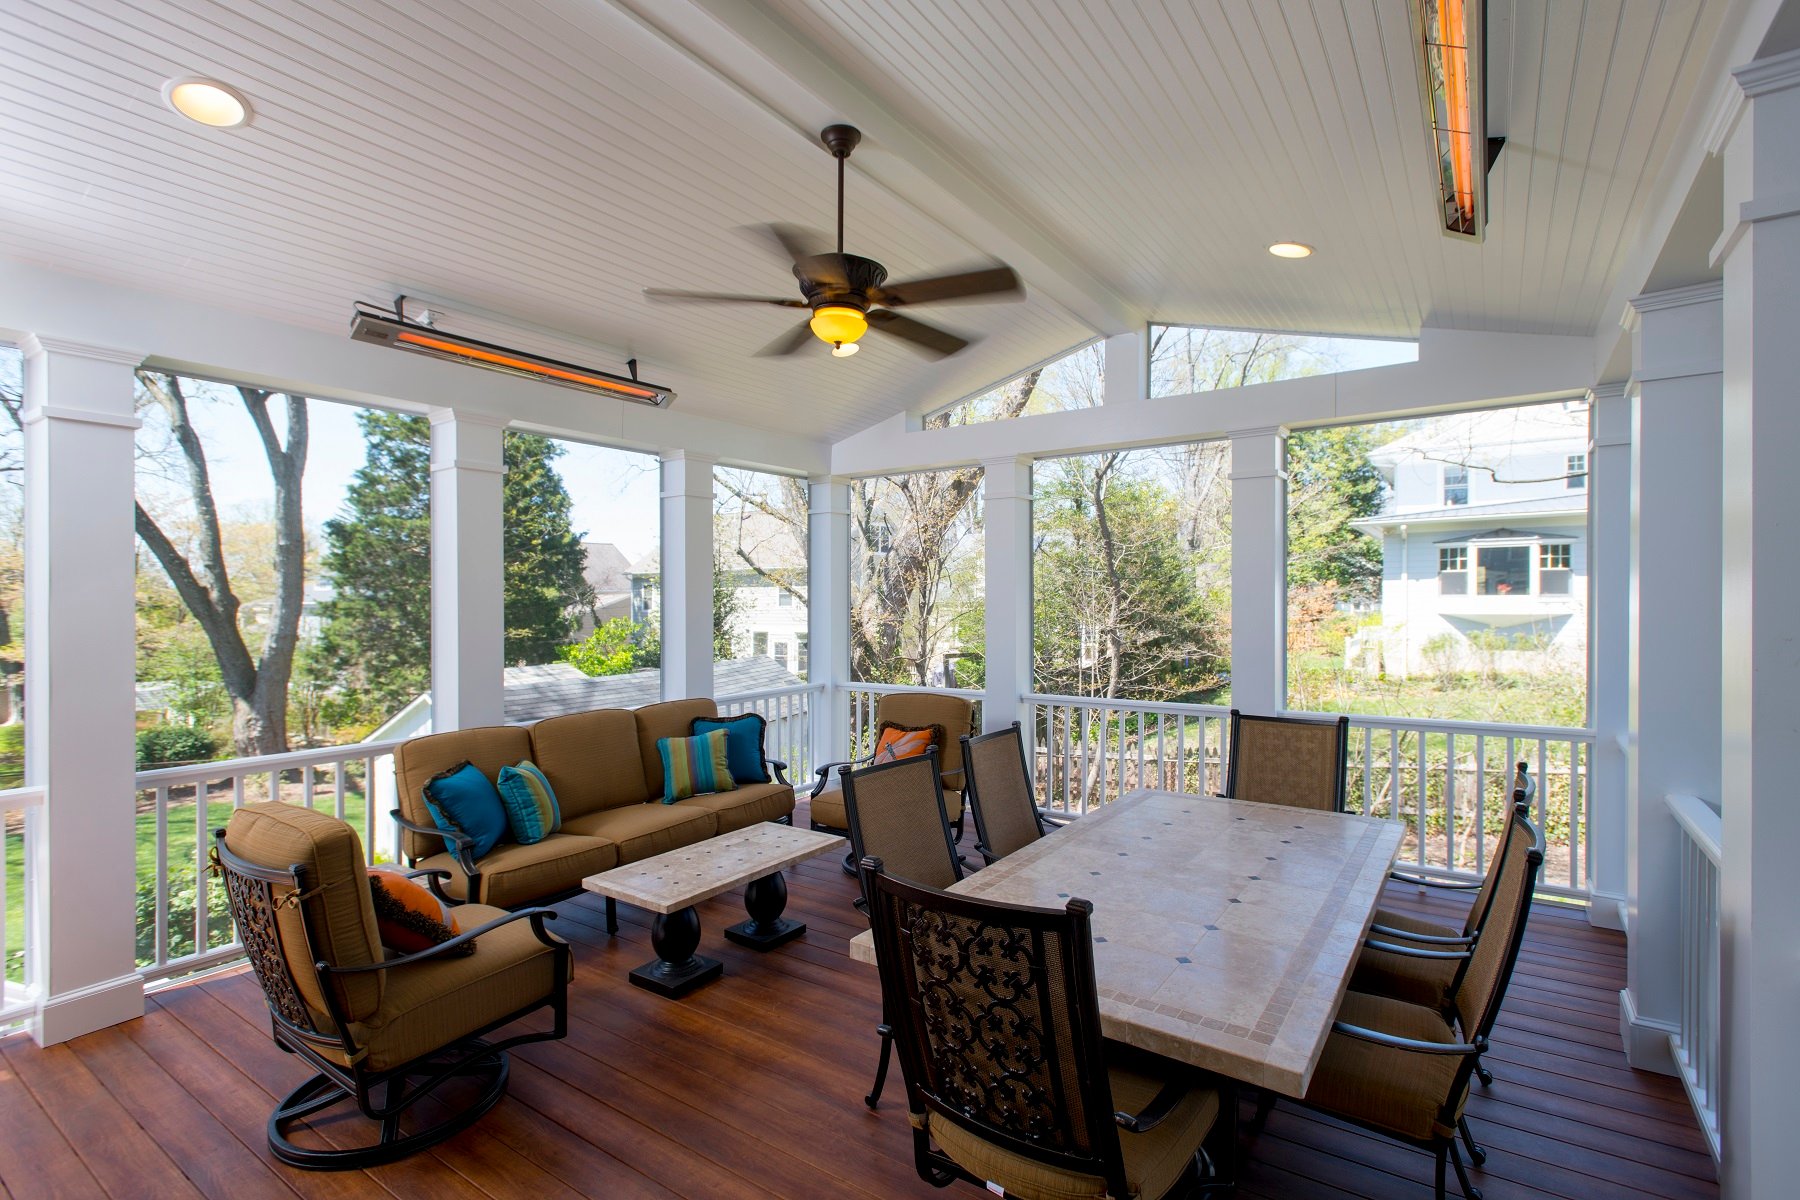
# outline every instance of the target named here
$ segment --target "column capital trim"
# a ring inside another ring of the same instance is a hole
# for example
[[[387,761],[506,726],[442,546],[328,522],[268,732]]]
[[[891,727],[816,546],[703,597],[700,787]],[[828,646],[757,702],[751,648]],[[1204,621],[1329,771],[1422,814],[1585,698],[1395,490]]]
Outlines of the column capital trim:
[[[1720,267],[1752,225],[1800,215],[1800,193],[1791,192],[1767,197],[1759,197],[1740,203],[1737,220],[1723,232],[1710,251],[1709,262],[1713,267]]]
[[[1619,381],[1594,384],[1588,388],[1588,396],[1591,403],[1607,400],[1623,399],[1627,391],[1629,381]]]
[[[39,405],[27,407],[21,418],[21,425],[30,426],[49,421],[87,424],[136,430],[142,427],[143,421],[138,417],[66,405]]]
[[[1800,87],[1800,49],[1765,58],[1758,59],[1732,70],[1732,76],[1745,97],[1752,99],[1776,92]]]
[[[660,450],[659,457],[662,462],[685,462],[707,466],[717,466],[720,460],[717,455],[708,455],[681,448]]]
[[[1621,317],[1621,324],[1628,330],[1634,329],[1641,315],[1648,312],[1663,311],[1707,303],[1717,303],[1723,300],[1723,281],[1711,281],[1704,283],[1639,294],[1629,299],[1624,313]]]
[[[485,460],[465,458],[457,458],[449,461],[432,463],[429,469],[430,474],[435,475],[441,472],[456,471],[464,471],[504,476],[507,472],[504,463]]]
[[[512,424],[509,418],[486,414],[482,414],[441,407],[429,409],[427,413],[429,425],[436,426],[453,423],[479,427],[506,429]]]
[[[149,355],[140,351],[42,335],[31,333],[21,339],[20,348],[26,358],[31,359],[50,354],[62,354],[133,367],[140,366]]]
[[[1723,371],[1722,357],[1701,357],[1667,362],[1650,369],[1634,372],[1628,384],[1628,393],[1640,398],[1643,384],[1664,382],[1682,379],[1721,375]]]
[[[1285,437],[1289,432],[1286,426],[1280,425],[1273,425],[1233,430],[1227,436],[1226,440],[1234,443],[1238,441],[1261,437]]]

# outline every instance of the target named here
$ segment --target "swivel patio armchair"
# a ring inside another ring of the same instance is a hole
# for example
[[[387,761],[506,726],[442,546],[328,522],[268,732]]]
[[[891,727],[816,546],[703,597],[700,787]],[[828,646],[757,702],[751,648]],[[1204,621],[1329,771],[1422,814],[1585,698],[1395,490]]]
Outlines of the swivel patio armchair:
[[[544,928],[550,909],[511,912],[472,903],[454,910],[463,932],[446,942],[392,959],[383,956],[361,842],[350,825],[324,813],[281,802],[261,802],[240,808],[215,835],[215,856],[241,940],[269,1007],[275,1044],[306,1062],[316,1072],[278,1103],[266,1127],[270,1149],[281,1162],[312,1169],[361,1169],[393,1161],[445,1140],[475,1122],[503,1097],[508,1081],[508,1047],[566,1036],[571,948]],[[339,1149],[299,1144],[290,1137],[296,1123],[349,1101],[374,1126],[372,1141]],[[542,1008],[551,1009],[552,1027],[488,1041],[487,1035]],[[416,1105],[429,1095],[440,1102],[429,1118]]]
[[[1063,824],[1041,811],[1037,806],[1020,723],[1016,721],[1005,729],[961,739],[966,779],[966,799],[973,813],[977,832],[977,848],[987,865],[1036,841],[1052,827]]]
[[[1230,711],[1229,756],[1224,795],[1235,799],[1266,802],[1325,811],[1344,811],[1348,742],[1348,717],[1330,719],[1245,715],[1235,708]]]
[[[960,1179],[1008,1197],[1042,1200],[1072,1197],[1159,1198],[1185,1185],[1228,1186],[1235,1164],[1235,1101],[1230,1084],[1190,1067],[1109,1042],[1102,1036],[1093,961],[1092,904],[1076,897],[1059,910],[1010,905],[921,887],[889,875],[878,857],[861,860],[862,885],[869,899],[884,1000],[900,1047],[919,1177],[938,1187]]]

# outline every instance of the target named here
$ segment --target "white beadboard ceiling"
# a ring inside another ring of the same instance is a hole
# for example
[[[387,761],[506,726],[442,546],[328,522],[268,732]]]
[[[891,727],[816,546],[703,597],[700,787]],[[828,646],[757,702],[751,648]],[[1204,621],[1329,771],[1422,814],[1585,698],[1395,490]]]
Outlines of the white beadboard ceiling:
[[[692,411],[800,434],[841,437],[901,409],[947,402],[1097,332],[1066,300],[1074,273],[1033,279],[1025,303],[922,308],[917,315],[981,339],[972,350],[937,364],[873,334],[855,359],[751,357],[801,314],[772,308],[650,306],[645,285],[794,295],[787,267],[735,230],[774,219],[830,228],[833,165],[771,94],[766,46],[728,62],[682,33],[700,20],[732,32],[726,0],[659,0],[640,17],[608,0],[412,0],[3,0],[0,12],[0,255],[334,331],[346,329],[352,301],[418,294],[446,313],[445,327],[615,369],[632,353]],[[1439,237],[1403,0],[1131,0],[1102,6],[1073,0],[772,0],[750,7],[840,72],[997,201],[1008,234],[1025,231],[1100,282],[1138,318],[1399,336],[1430,326],[1591,333],[1711,44],[1720,6],[1699,0],[1505,0],[1495,5],[1496,127],[1510,139],[1494,175],[1488,242],[1474,247]],[[905,172],[859,172],[853,159],[847,248],[883,261],[897,279],[953,268],[983,257],[982,228],[904,185]],[[257,117],[241,131],[204,131],[161,107],[161,81],[183,73],[217,76],[249,94]],[[1265,254],[1277,238],[1314,242],[1320,254],[1295,264]],[[873,115],[834,110],[823,115],[876,125]],[[894,152],[872,137],[863,162]]]

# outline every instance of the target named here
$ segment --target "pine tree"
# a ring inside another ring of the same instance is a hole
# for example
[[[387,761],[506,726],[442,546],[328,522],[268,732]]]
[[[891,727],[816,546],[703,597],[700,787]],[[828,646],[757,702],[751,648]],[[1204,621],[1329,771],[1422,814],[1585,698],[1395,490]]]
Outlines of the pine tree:
[[[576,629],[578,607],[593,603],[592,590],[584,578],[583,535],[572,528],[570,497],[553,463],[566,452],[560,445],[541,435],[508,431],[505,436],[504,540],[505,552],[505,662],[516,665],[557,662]]]

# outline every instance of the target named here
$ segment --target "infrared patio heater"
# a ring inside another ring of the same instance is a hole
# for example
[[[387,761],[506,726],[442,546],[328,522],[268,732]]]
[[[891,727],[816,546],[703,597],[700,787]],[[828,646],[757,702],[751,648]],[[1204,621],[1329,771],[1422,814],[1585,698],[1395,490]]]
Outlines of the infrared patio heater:
[[[1413,0],[1412,11],[1426,123],[1435,165],[1442,233],[1449,237],[1476,242],[1483,240],[1488,215],[1487,177],[1506,139],[1487,134],[1486,92],[1487,76],[1485,0]]]

